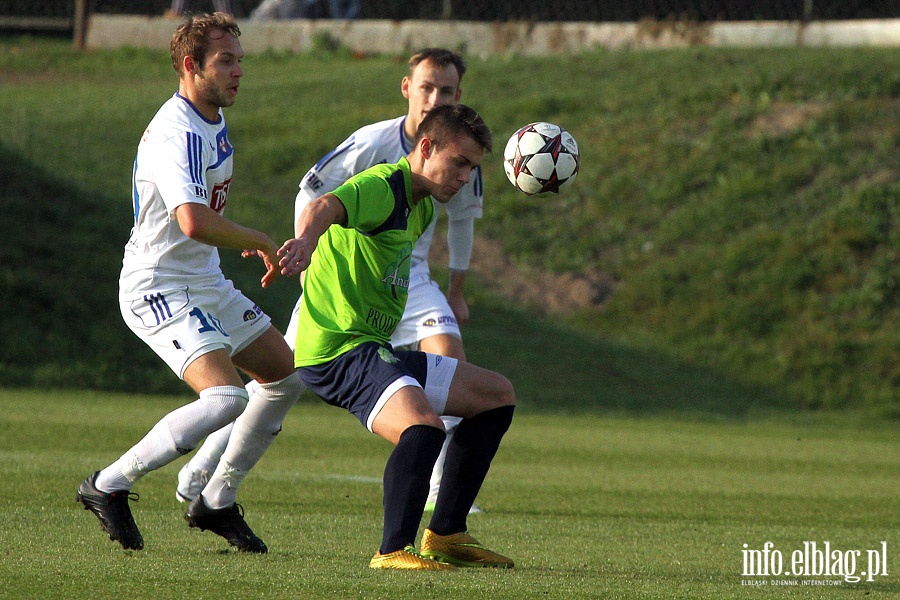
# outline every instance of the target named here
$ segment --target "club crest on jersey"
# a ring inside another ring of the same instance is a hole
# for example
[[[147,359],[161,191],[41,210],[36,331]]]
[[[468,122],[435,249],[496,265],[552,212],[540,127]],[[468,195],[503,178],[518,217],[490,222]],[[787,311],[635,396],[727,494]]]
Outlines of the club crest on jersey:
[[[256,304],[254,307],[245,311],[243,315],[243,321],[246,322],[252,321],[256,319],[260,316],[262,312],[260,308]]]
[[[233,152],[233,147],[228,138],[228,134],[227,127],[216,134],[216,153],[217,151],[216,166],[217,166],[226,160]]]
[[[400,362],[398,358],[387,348],[381,347],[378,351],[379,358],[383,361],[390,364],[396,364]]]

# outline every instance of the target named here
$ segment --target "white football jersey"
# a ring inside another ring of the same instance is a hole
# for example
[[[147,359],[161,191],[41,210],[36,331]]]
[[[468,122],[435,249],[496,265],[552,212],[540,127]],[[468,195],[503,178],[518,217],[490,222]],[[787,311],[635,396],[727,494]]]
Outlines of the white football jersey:
[[[191,239],[183,233],[175,217],[175,208],[187,202],[203,203],[222,215],[224,210],[233,167],[233,152],[223,114],[219,112],[218,121],[211,122],[204,118],[189,101],[176,93],[160,109],[147,127],[139,144],[133,170],[133,193],[134,225],[126,245],[120,280],[120,298],[135,298],[147,291],[167,289],[173,286],[200,286],[211,285],[223,279],[217,248]]]
[[[318,197],[335,189],[352,176],[376,164],[395,163],[410,153],[412,145],[403,132],[406,115],[362,127],[325,156],[305,174],[301,182],[295,205],[295,221],[307,204]],[[473,220],[482,216],[483,189],[480,166],[474,170],[471,179],[445,206],[451,220]],[[421,236],[414,249],[412,256],[410,278],[419,275],[428,275],[428,255],[435,227],[436,218]],[[436,209],[440,209],[442,203],[435,202]]]

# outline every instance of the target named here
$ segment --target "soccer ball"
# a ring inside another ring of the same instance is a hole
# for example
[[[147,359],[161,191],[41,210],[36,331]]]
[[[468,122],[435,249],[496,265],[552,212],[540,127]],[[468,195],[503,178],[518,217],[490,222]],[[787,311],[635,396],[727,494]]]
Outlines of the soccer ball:
[[[559,192],[572,184],[578,172],[580,163],[577,143],[569,132],[555,124],[544,122],[536,122],[522,127],[511,136],[504,150],[504,169],[509,180],[515,187],[528,195],[539,195]]]

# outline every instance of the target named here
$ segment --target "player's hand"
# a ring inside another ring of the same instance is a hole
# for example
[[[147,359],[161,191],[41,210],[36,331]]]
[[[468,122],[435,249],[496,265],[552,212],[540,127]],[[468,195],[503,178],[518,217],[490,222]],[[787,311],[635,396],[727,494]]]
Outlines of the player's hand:
[[[458,295],[452,294],[448,296],[448,302],[458,323],[460,324],[464,324],[468,322],[470,317],[469,307],[462,293]]]
[[[254,250],[250,249],[246,249],[242,251],[242,258],[248,258],[258,256],[263,260],[266,268],[266,272],[261,279],[261,286],[264,288],[270,284],[281,274],[277,263],[278,259],[277,252],[273,250],[268,252],[261,249]]]
[[[281,274],[288,277],[299,276],[310,264],[312,251],[302,239],[292,238],[286,241],[278,251],[277,254],[280,258],[278,264],[281,269]]]

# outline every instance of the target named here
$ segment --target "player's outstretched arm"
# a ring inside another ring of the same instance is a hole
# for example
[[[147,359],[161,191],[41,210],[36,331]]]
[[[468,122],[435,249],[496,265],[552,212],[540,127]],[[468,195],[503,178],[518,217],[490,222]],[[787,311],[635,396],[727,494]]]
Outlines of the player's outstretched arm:
[[[266,265],[266,271],[261,280],[262,287],[266,287],[279,275],[277,249],[275,242],[265,233],[238,224],[223,217],[204,204],[196,203],[185,203],[175,208],[175,214],[182,232],[191,239],[206,244],[224,248],[241,249],[244,257],[259,255]]]
[[[343,205],[337,197],[330,193],[321,196],[307,205],[298,218],[295,227],[295,237],[286,241],[278,251],[279,263],[282,275],[291,277],[298,275],[308,268],[314,251],[320,238],[332,224],[345,225],[347,221],[347,213]]]

